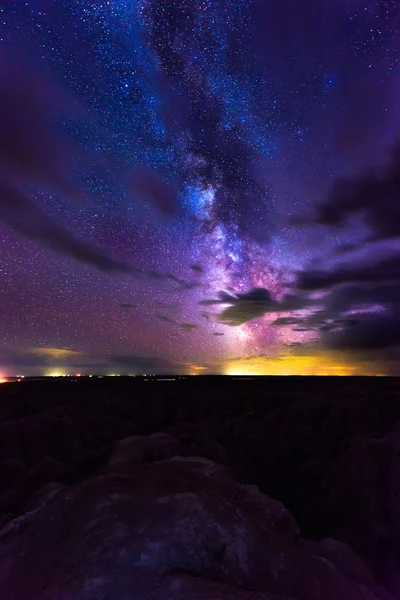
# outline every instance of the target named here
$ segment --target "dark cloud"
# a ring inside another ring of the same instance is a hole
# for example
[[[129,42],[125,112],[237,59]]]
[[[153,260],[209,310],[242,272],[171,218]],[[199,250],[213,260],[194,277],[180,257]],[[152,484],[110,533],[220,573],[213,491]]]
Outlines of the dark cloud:
[[[324,311],[306,316],[301,322],[304,327],[315,327],[319,330],[321,347],[334,350],[369,353],[369,359],[380,360],[381,352],[386,349],[400,348],[400,257],[394,255],[371,264],[360,264],[354,263],[342,266],[333,271],[307,272],[300,273],[297,280],[297,288],[309,291],[326,290],[326,294],[320,300]]]
[[[78,372],[85,374],[108,374],[112,373],[141,374],[180,374],[190,371],[191,364],[170,360],[164,357],[118,354],[86,354],[79,352],[53,348],[41,348],[37,347],[17,350],[12,348],[3,348],[0,352],[0,362],[3,367],[3,375],[13,375],[22,374],[26,376],[47,375],[54,372],[74,374]]]
[[[302,323],[303,319],[295,317],[280,317],[271,323],[272,326],[279,326],[294,325]]]
[[[42,190],[51,189],[77,198],[80,193],[71,183],[69,169],[72,157],[77,158],[77,154],[62,136],[56,126],[57,117],[65,116],[71,112],[71,107],[57,88],[39,72],[33,68],[28,70],[20,62],[8,61],[2,55],[0,64],[0,218],[16,232],[62,255],[67,256],[108,273],[128,273],[136,275],[140,272],[127,264],[112,257],[105,251],[77,238],[68,230],[48,215],[27,191],[32,183]]]
[[[225,325],[236,326],[240,325],[256,318],[259,318],[268,313],[293,311],[301,309],[312,304],[313,301],[301,298],[294,295],[287,295],[279,302],[275,301],[272,297],[270,292],[264,288],[255,288],[247,293],[232,295],[220,291],[218,300],[206,300],[199,302],[202,304],[227,304],[231,305],[218,315],[217,320]]]
[[[237,326],[254,319],[262,317],[274,307],[275,303],[269,291],[263,288],[256,288],[245,294],[239,294],[230,300],[231,305],[227,308],[218,316],[218,320],[222,323],[232,326]]]
[[[41,363],[43,367],[43,365],[49,363],[45,356],[36,357],[33,353],[26,351],[19,351],[12,349],[0,350],[0,363],[3,368],[12,367],[17,367],[18,369],[29,368],[36,369]]]
[[[107,273],[123,273],[140,276],[141,272],[123,261],[119,261],[110,256],[107,252],[76,237],[68,230],[63,227],[44,212],[42,208],[26,195],[0,182],[0,218],[15,231],[21,235],[40,244],[45,247],[61,255],[69,257]]]
[[[334,251],[337,255],[345,254],[356,250],[360,248],[360,244],[350,243],[345,243],[347,244],[342,244],[336,247]]]
[[[223,336],[226,335],[222,332],[214,332],[213,335],[216,336]]]
[[[57,86],[32,65],[27,68],[21,62],[0,57],[0,219],[19,234],[61,255],[66,256],[110,274],[126,273],[139,278],[174,282],[182,289],[191,289],[200,284],[181,280],[172,274],[153,271],[145,272],[111,256],[107,251],[77,237],[69,230],[50,216],[35,199],[36,194],[32,185],[40,192],[55,191],[70,199],[82,199],[85,192],[72,183],[70,170],[73,162],[81,158],[75,146],[62,135],[57,124],[63,118],[72,118],[81,114],[76,107],[60,90]],[[160,204],[163,200],[165,211],[167,205],[172,209],[172,200],[163,184],[147,173],[148,194]]]
[[[136,304],[126,303],[121,303],[120,306],[121,308],[128,309],[132,309],[137,307],[137,305]]]
[[[228,304],[230,306],[217,316],[217,320],[224,324],[232,326],[237,326],[253,319],[261,317],[268,313],[296,311],[314,305],[316,301],[298,296],[288,294],[279,302],[275,301],[272,297],[269,291],[264,288],[255,288],[247,293],[242,294],[238,293],[234,295],[223,291],[219,292],[218,299],[206,299],[199,302],[200,305],[215,305]]]
[[[186,290],[189,291],[194,289],[203,287],[201,283],[197,282],[189,281],[181,281],[181,286],[182,290]]]
[[[354,179],[338,182],[334,187],[327,201],[318,208],[315,220],[319,224],[335,226],[344,226],[349,218],[355,214],[362,216],[372,231],[373,239],[382,239],[400,236],[400,143],[392,150],[390,163],[384,167],[364,174]]]
[[[198,324],[185,323],[181,323],[174,319],[165,315],[157,314],[157,318],[163,321],[177,326],[183,330],[189,332],[193,331],[194,329],[198,328]]]
[[[400,305],[400,282],[367,284],[356,284],[342,285],[331,290],[324,300],[324,304],[326,308],[326,313],[333,319],[342,318],[343,313],[376,305],[387,307],[394,309],[396,305]]]
[[[393,281],[400,281],[400,255],[395,255],[388,258],[378,261],[373,264],[351,264],[346,266],[342,266],[332,271],[305,271],[297,274],[297,279],[294,285],[297,289],[309,291],[322,290],[330,288],[336,285],[350,283],[375,283]]]
[[[188,323],[180,323],[179,326],[185,331],[190,332],[199,327],[197,326],[199,325]]]
[[[179,210],[179,204],[177,192],[170,183],[165,180],[161,174],[157,174],[145,167],[137,167],[133,172],[129,186],[131,193],[139,199],[149,205],[153,206],[161,213],[169,217],[175,216]]]
[[[292,342],[284,345],[290,349],[295,350],[305,345],[300,342]]]
[[[160,308],[171,309],[176,309],[178,306],[179,305],[175,302],[170,302],[156,301],[155,300],[154,305]]]
[[[335,271],[315,274],[300,274],[300,287],[310,290],[327,289],[327,293],[322,300],[324,310],[319,315],[315,313],[304,318],[303,326],[316,325],[321,318],[319,329],[322,347],[333,350],[367,352],[375,352],[377,361],[381,350],[400,347],[400,257],[394,256],[372,265],[359,267],[355,265],[340,268]]]
[[[182,372],[182,364],[159,357],[135,356],[120,354],[114,354],[110,355],[105,355],[103,358],[105,366],[113,366],[124,370],[128,370],[140,374],[173,374]]]
[[[78,158],[76,150],[55,125],[61,118],[78,116],[79,112],[76,106],[62,93],[60,89],[32,64],[15,56],[6,56],[3,53],[0,57],[0,176],[3,181],[37,185],[48,190],[75,195],[81,194],[70,180],[72,158]]]
[[[235,302],[236,296],[233,296],[223,291],[222,291],[218,293],[218,299],[205,299],[201,301],[199,301],[199,305],[205,306],[209,306],[223,304],[230,304]],[[203,313],[201,314],[206,314],[210,315],[210,313]]]
[[[155,316],[160,320],[173,324],[177,324],[177,321],[167,316],[158,314],[158,315]]]
[[[336,326],[332,324],[327,324],[329,325],[323,325],[318,329],[322,332],[330,331],[334,329],[335,329]]]
[[[342,325],[346,326],[351,327],[357,324],[358,323],[357,319],[337,319],[332,322],[336,325]]]
[[[325,332],[332,331],[339,328],[346,327],[352,327],[358,322],[356,319],[348,318],[333,318],[328,316],[327,310],[322,312],[318,311],[309,314],[303,317],[281,317],[272,322],[271,325],[276,326],[287,326],[294,325],[297,327],[293,327],[293,331],[298,332],[303,332],[316,331]],[[323,314],[327,317],[325,319],[321,319],[321,314]],[[336,315],[337,314],[334,310],[332,314]]]
[[[354,326],[337,329],[333,332],[329,332],[322,337],[322,341],[325,347],[341,350],[380,350],[386,348],[400,347],[400,315],[387,311],[380,313],[376,313],[372,312],[358,315],[357,322],[352,325]]]
[[[154,271],[153,269],[148,271],[138,271],[137,275],[145,279],[156,281],[168,281],[176,284],[176,291],[188,291],[202,286],[199,282],[186,281],[170,273]]]
[[[202,311],[200,314],[200,316],[206,320],[208,322],[212,322],[213,314],[206,311]]]
[[[184,290],[189,290],[201,287],[201,283],[194,281],[185,281],[170,273],[160,272],[152,270],[147,271],[142,272],[145,277],[155,281],[169,281],[177,284],[177,289]]]
[[[195,272],[199,274],[205,273],[204,272],[204,270],[202,266],[197,264],[193,264],[192,266],[191,264],[191,269]]]

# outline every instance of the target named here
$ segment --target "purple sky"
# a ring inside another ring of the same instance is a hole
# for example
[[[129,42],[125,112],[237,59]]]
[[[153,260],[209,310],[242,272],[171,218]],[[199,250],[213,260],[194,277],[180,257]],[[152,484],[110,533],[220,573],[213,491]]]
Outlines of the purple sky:
[[[211,373],[400,374],[400,152],[395,149],[400,139],[400,3],[368,0],[180,0],[91,2],[37,0],[33,2],[11,2],[0,8],[0,327],[0,375],[70,373]]]

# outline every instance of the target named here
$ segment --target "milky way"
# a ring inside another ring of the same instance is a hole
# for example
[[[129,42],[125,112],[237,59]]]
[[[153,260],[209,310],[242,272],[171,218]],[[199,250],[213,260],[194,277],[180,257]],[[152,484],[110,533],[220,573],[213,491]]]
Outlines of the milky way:
[[[340,178],[355,178],[370,168],[384,165],[400,132],[400,2],[363,0],[180,0],[68,1],[7,2],[1,9],[1,86],[15,96],[2,95],[2,107],[20,94],[23,100],[0,121],[4,141],[0,149],[0,273],[1,369],[6,374],[24,371],[142,372],[151,370],[199,373],[204,365],[214,372],[227,372],[223,363],[234,358],[281,357],[283,349],[314,345],[316,355],[340,347],[342,323],[331,344],[332,323],[366,309],[353,302],[335,315],[320,288],[305,290],[295,282],[316,269],[330,273],[360,253],[361,265],[370,260],[363,252],[368,225],[355,219],[334,228],[315,216]],[[240,325],[224,322],[221,315],[225,309],[239,307],[247,317]],[[257,303],[248,294],[255,288],[267,289],[272,302]],[[372,315],[391,306],[371,298],[369,306]],[[399,250],[394,241],[378,251],[383,257]],[[219,302],[221,292],[230,295],[231,301]]]

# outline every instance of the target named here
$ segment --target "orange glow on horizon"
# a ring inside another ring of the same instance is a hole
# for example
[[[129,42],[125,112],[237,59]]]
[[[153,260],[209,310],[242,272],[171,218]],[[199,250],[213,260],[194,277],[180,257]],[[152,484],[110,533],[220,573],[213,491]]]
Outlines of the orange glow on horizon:
[[[191,364],[187,366],[189,367],[188,374],[191,375],[199,375],[204,374],[205,371],[208,371],[208,367],[203,366],[199,365]]]
[[[276,358],[258,357],[228,361],[224,368],[224,374],[229,375],[256,375],[295,376],[340,376],[363,375],[383,375],[381,368],[370,363],[362,363],[354,361],[346,362],[342,357],[330,355],[300,356],[292,356],[291,355]]]

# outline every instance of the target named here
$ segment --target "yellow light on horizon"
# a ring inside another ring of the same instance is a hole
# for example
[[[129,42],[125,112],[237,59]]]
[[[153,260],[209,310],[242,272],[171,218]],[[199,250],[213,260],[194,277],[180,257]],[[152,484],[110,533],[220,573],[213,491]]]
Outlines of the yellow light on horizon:
[[[62,377],[66,376],[66,374],[62,372],[58,371],[56,371],[46,372],[45,376],[52,377]]]
[[[297,376],[344,376],[369,374],[364,365],[356,363],[347,363],[339,357],[323,355],[307,356],[292,356],[288,355],[279,358],[257,357],[246,359],[230,361],[226,363],[225,372],[226,375],[237,375],[242,376],[246,375]]]

